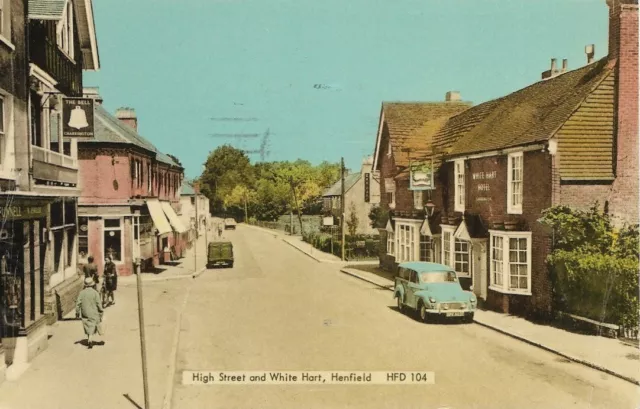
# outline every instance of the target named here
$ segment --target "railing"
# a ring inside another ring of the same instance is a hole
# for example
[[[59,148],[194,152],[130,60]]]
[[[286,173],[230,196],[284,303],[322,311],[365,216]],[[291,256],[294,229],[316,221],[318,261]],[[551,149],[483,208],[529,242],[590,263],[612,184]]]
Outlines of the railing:
[[[63,155],[63,154],[33,145],[32,146],[32,158],[39,161],[67,168],[78,169],[78,163],[77,158],[71,156]]]

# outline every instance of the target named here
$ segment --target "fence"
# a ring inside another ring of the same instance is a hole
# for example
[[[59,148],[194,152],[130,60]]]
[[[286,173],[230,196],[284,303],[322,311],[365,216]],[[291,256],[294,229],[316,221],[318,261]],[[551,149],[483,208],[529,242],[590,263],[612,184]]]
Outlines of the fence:
[[[356,235],[352,237],[350,236],[345,236],[345,259],[349,261],[354,261],[377,260],[378,256],[379,237],[374,235]],[[341,258],[341,249],[342,239],[340,230],[334,226],[332,229],[323,229],[323,232],[314,232],[303,235],[303,240],[321,251],[332,254]]]

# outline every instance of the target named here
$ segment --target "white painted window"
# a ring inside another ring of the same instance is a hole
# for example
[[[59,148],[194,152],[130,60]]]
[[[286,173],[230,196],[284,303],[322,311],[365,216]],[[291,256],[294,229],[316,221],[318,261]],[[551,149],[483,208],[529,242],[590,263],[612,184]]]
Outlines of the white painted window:
[[[454,267],[459,277],[470,277],[470,250],[471,246],[469,242],[455,238],[454,241]]]
[[[111,258],[114,263],[122,263],[124,260],[124,256],[123,252],[124,248],[123,227],[123,223],[121,218],[105,218],[103,231],[104,235],[103,246],[103,254]]]
[[[531,295],[531,232],[516,232],[490,231],[491,241],[490,288],[498,292]]]
[[[395,233],[393,232],[387,232],[387,254],[390,255],[395,255],[394,245],[395,243]]]
[[[454,162],[455,176],[455,201],[454,210],[460,212],[464,212],[465,208],[465,164],[464,160],[457,160]]]
[[[442,226],[442,263],[448,266],[453,267],[451,259],[451,251],[454,229],[453,231],[453,227],[448,227]]]
[[[74,30],[73,9],[73,5],[71,1],[68,1],[64,11],[63,16],[57,27],[57,43],[60,49],[62,49],[72,60],[74,57],[74,38],[73,34]]]
[[[418,210],[422,209],[423,207],[422,202],[423,204],[423,192],[419,190],[414,190],[413,193],[414,208]]]
[[[11,11],[10,13],[11,0],[0,0],[0,37],[2,37],[3,42],[10,44],[11,38]]]
[[[523,188],[523,156],[522,152],[519,152],[508,155],[508,173],[507,196],[507,212],[513,214],[522,214]]]
[[[420,235],[420,261],[431,262],[435,262],[434,253],[434,245],[433,240],[430,236]]]
[[[398,244],[397,248],[396,261],[399,262],[414,261],[416,256],[416,238],[417,227],[413,225],[396,223],[396,230],[398,238]]]

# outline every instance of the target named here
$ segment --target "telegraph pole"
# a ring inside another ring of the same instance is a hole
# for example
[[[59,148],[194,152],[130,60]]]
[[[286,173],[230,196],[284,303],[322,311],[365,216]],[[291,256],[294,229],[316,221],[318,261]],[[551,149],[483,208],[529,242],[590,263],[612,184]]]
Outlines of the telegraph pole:
[[[135,266],[137,274],[136,282],[137,286],[138,309],[139,315],[139,330],[141,349],[142,366],[143,376],[144,402],[144,409],[150,409],[149,399],[148,376],[147,372],[146,345],[143,300],[141,270],[141,261],[139,257],[135,261]]]
[[[199,203],[198,205],[199,187],[198,185],[198,189],[195,189],[195,225],[196,229],[195,232],[196,237],[194,247],[194,274],[197,270],[197,249],[199,234],[199,228],[198,209]]]
[[[341,161],[341,220],[341,258],[343,262],[345,259],[345,174],[344,159],[342,156]]]

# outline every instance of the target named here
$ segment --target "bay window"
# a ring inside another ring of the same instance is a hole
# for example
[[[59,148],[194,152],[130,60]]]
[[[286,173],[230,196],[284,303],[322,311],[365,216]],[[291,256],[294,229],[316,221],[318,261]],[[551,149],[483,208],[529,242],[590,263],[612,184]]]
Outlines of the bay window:
[[[396,261],[399,262],[412,261],[416,259],[416,238],[417,226],[397,223],[396,226],[397,243],[396,250]]]
[[[454,188],[455,192],[454,196],[455,200],[454,210],[458,212],[465,212],[465,170],[464,168],[465,164],[464,160],[456,160],[454,163],[454,172],[455,184]]]
[[[516,232],[490,231],[491,237],[490,288],[498,292],[531,295],[531,232]]]
[[[507,198],[507,212],[513,214],[522,214],[523,186],[523,152],[519,152],[508,155],[508,169]]]
[[[449,229],[442,227],[442,256],[443,264],[448,265],[446,266],[451,266],[451,246],[453,234],[453,228]]]
[[[447,265],[455,269],[459,277],[471,277],[471,242],[467,240],[462,240],[454,235],[456,228],[455,226],[442,226],[442,256],[443,264]]]

